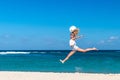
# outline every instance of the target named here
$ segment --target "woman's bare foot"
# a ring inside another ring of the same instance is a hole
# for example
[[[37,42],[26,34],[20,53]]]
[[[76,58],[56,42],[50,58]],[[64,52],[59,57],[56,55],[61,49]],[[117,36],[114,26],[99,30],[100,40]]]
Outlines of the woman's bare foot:
[[[64,61],[60,59],[60,62],[63,63],[64,63]]]
[[[93,50],[99,50],[97,48],[93,47]]]

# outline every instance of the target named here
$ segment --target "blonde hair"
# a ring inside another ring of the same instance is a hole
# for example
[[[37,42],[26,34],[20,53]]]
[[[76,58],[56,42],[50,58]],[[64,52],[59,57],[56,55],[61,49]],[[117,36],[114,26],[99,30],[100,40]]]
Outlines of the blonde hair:
[[[74,33],[76,36],[79,32],[79,29],[78,28],[76,29],[71,33]]]

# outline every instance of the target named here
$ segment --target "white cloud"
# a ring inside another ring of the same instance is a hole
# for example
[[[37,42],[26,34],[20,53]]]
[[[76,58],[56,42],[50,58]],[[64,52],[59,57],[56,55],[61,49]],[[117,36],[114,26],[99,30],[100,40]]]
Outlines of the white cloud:
[[[105,40],[102,40],[98,43],[101,44],[110,43],[115,41],[119,39],[119,37],[117,36],[110,36],[109,38]]]
[[[115,40],[119,38],[116,36],[111,36],[110,38],[111,40]]]
[[[117,36],[111,36],[108,40],[108,42],[112,42],[118,40],[120,38]]]

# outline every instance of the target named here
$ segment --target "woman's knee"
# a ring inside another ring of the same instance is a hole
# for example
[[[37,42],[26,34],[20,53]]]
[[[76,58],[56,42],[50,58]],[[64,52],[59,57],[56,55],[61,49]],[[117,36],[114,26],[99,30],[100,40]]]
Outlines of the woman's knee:
[[[78,47],[77,51],[85,53],[83,52],[85,52],[87,51],[83,49],[79,49]]]

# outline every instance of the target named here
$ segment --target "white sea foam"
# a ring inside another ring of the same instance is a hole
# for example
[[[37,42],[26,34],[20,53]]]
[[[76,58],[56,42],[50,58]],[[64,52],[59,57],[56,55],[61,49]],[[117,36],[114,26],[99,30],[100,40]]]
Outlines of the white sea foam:
[[[41,53],[44,54],[48,52],[39,52],[37,53]]]
[[[77,72],[81,72],[82,70],[82,68],[80,67],[75,67],[75,71]]]
[[[0,54],[4,55],[7,54],[29,54],[31,52],[18,52],[12,51],[8,51],[6,52],[0,52]]]

